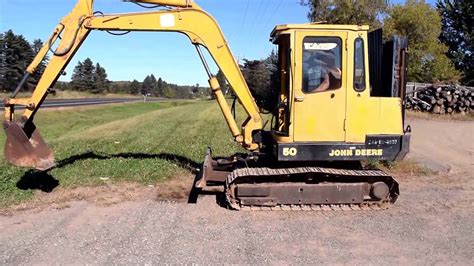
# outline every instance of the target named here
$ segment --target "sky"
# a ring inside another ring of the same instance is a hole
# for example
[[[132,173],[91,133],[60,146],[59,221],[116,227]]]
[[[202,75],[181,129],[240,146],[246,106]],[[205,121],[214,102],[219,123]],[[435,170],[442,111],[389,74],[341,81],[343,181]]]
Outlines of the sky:
[[[69,81],[75,65],[89,56],[94,63],[98,62],[106,69],[109,80],[131,80],[135,79],[142,81],[148,74],[154,74],[157,78],[162,77],[165,81],[182,85],[201,84],[207,87],[207,76],[195,50],[186,36],[178,33],[150,32],[132,32],[123,36],[113,36],[105,32],[93,31],[89,35],[67,67],[65,75],[60,80]],[[213,16],[218,22],[236,59],[260,59],[266,57],[275,47],[269,41],[269,35],[274,26],[280,24],[307,23],[307,8],[299,4],[300,0],[195,0],[201,7]],[[0,0],[0,33],[11,29],[17,34],[21,34],[31,42],[35,39],[46,40],[61,19],[74,7],[76,0]],[[101,11],[105,14],[142,11],[151,11],[139,7],[132,3],[123,2],[119,0],[94,0],[94,11]],[[218,71],[213,61],[209,59],[213,73]]]

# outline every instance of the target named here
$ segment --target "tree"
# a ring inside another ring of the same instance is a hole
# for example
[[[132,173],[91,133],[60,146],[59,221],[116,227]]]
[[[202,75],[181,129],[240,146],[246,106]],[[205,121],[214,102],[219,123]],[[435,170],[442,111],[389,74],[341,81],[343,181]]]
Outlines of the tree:
[[[130,93],[133,94],[139,94],[140,92],[141,85],[140,84],[135,78],[130,85]]]
[[[369,25],[372,27],[379,27],[381,24],[378,18],[385,13],[388,7],[388,1],[381,1],[371,0],[367,1],[345,0],[301,0],[300,5],[309,6],[308,19],[313,22],[318,22],[323,21],[332,24],[344,24]]]
[[[199,94],[200,92],[199,88],[199,84],[197,83],[196,85],[192,87],[192,93],[195,94]]]
[[[446,57],[447,47],[438,41],[441,27],[441,18],[435,9],[422,0],[408,0],[404,5],[396,5],[391,8],[384,22],[384,32],[385,36],[398,35],[407,36],[409,43],[409,56],[408,73],[409,81],[427,82],[456,81],[459,77],[459,72],[455,70],[451,61]]]
[[[273,112],[276,107],[278,98],[277,77],[278,77],[277,70],[277,54],[273,52],[266,58],[262,60],[250,60],[244,59],[244,64],[241,68],[249,88],[259,107],[267,111]]]
[[[227,83],[226,78],[223,72],[219,69],[219,70],[216,76],[217,79],[220,87],[221,89],[225,96],[228,92],[228,87]]]
[[[4,91],[5,89],[3,82],[4,83],[5,76],[7,68],[6,61],[6,52],[5,54],[6,49],[4,35],[3,33],[0,33],[0,91]]]
[[[175,97],[179,99],[190,99],[192,98],[192,94],[191,91],[186,88],[182,86],[177,86],[175,90],[176,91],[176,95]]]
[[[30,45],[26,39],[21,35],[15,35],[12,30],[9,30],[3,34],[0,42],[1,46],[0,47],[0,75],[3,77],[0,81],[0,87],[4,90],[10,91],[14,90],[20,81],[24,74],[26,69],[33,59],[34,55]],[[23,89],[28,88],[27,83]]]
[[[108,83],[106,70],[98,63],[97,63],[94,70],[93,77],[94,84],[92,89],[91,90],[92,93],[103,93],[107,91],[108,89]]]
[[[58,81],[54,84],[53,88],[58,90],[65,91],[63,90],[68,90],[72,89],[70,88],[70,84],[71,83],[62,81]]]
[[[164,95],[164,85],[163,81],[161,77],[160,76],[157,82],[158,94],[159,97],[163,97]]]
[[[155,96],[159,96],[158,84],[157,80],[153,74],[150,75],[151,89],[151,95]]]
[[[71,85],[74,90],[85,91],[92,91],[95,89],[94,84],[95,84],[94,80],[94,76],[95,68],[91,59],[87,57],[83,62],[79,62],[74,69],[72,76]]]
[[[441,16],[442,29],[439,38],[444,44],[448,46],[447,56],[453,61],[456,68],[457,69],[463,72],[463,83],[470,86],[474,86],[474,28],[474,4],[472,1],[458,0],[438,0],[436,5]]]
[[[75,67],[73,71],[73,73],[71,77],[71,86],[73,90],[80,90],[80,89],[85,87],[85,82],[83,77],[84,69],[83,64],[80,60]]]
[[[142,84],[141,93],[142,95],[146,95],[151,94],[153,87],[153,83],[151,78],[148,74],[144,80],[143,80]]]
[[[85,89],[88,90],[94,90],[94,78],[95,68],[93,62],[90,58],[86,58],[83,63],[84,77],[86,82],[86,86]]]
[[[163,96],[167,98],[175,98],[176,96],[176,91],[172,89],[172,87],[168,84],[165,83],[164,85],[164,89],[163,91],[164,95]]]

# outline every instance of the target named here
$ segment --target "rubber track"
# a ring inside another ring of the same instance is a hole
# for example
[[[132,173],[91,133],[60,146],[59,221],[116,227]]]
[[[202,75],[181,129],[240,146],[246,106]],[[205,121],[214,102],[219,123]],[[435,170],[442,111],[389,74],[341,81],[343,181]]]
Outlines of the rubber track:
[[[345,176],[367,176],[392,177],[381,170],[352,170],[316,167],[298,167],[296,168],[282,168],[278,169],[266,168],[240,168],[233,171],[228,177],[226,181],[226,188],[227,188],[233,184],[235,180],[241,177],[258,176],[272,176],[293,175],[311,173]],[[383,210],[387,209],[393,204],[388,200],[377,202],[369,202],[358,204],[330,204],[294,205],[286,205],[282,204],[270,207],[266,206],[244,206],[234,203],[228,189],[226,189],[226,198],[229,205],[232,209],[244,211],[366,211]]]

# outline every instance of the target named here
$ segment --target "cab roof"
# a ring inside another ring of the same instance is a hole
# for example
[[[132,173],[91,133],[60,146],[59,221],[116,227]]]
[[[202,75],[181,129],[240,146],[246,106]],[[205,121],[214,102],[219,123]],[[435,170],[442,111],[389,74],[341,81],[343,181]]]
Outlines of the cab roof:
[[[364,25],[353,25],[331,24],[326,24],[319,22],[313,22],[315,23],[297,24],[289,24],[277,25],[272,31],[270,35],[272,38],[282,34],[287,33],[287,31],[296,30],[322,30],[345,31],[368,31],[370,26]]]

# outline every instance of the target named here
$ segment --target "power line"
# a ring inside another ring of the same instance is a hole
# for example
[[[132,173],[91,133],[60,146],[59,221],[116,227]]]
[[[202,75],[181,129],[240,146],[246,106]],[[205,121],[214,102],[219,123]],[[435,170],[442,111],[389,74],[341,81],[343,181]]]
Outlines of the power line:
[[[273,0],[269,0],[269,3],[266,3],[262,6],[264,6],[264,9],[261,16],[259,16],[263,19],[264,18],[266,13],[267,13],[267,10],[269,10],[270,2]],[[262,0],[264,1],[266,0]]]
[[[257,26],[257,22],[259,17],[259,15],[262,5],[264,1],[265,0],[260,0],[259,3],[255,17],[255,19],[253,21],[252,26],[249,30],[249,37],[250,39],[253,35],[253,32],[256,26]]]
[[[247,0],[247,1],[243,18],[240,30],[244,32],[244,28],[247,16],[248,8],[249,8],[249,4],[250,0]],[[237,36],[237,40],[236,43],[239,44],[240,44],[241,40],[241,35],[243,35],[244,34],[240,34]],[[239,65],[240,57],[241,56],[238,56],[237,64],[238,63]]]
[[[269,17],[264,25],[266,26],[270,21],[273,16],[274,18],[274,16],[281,6],[283,2],[283,0],[280,0],[278,4],[271,14],[270,17]]]
[[[243,28],[245,23],[248,10],[250,0],[247,0],[247,2],[245,10],[243,19],[241,27],[242,30]]]

